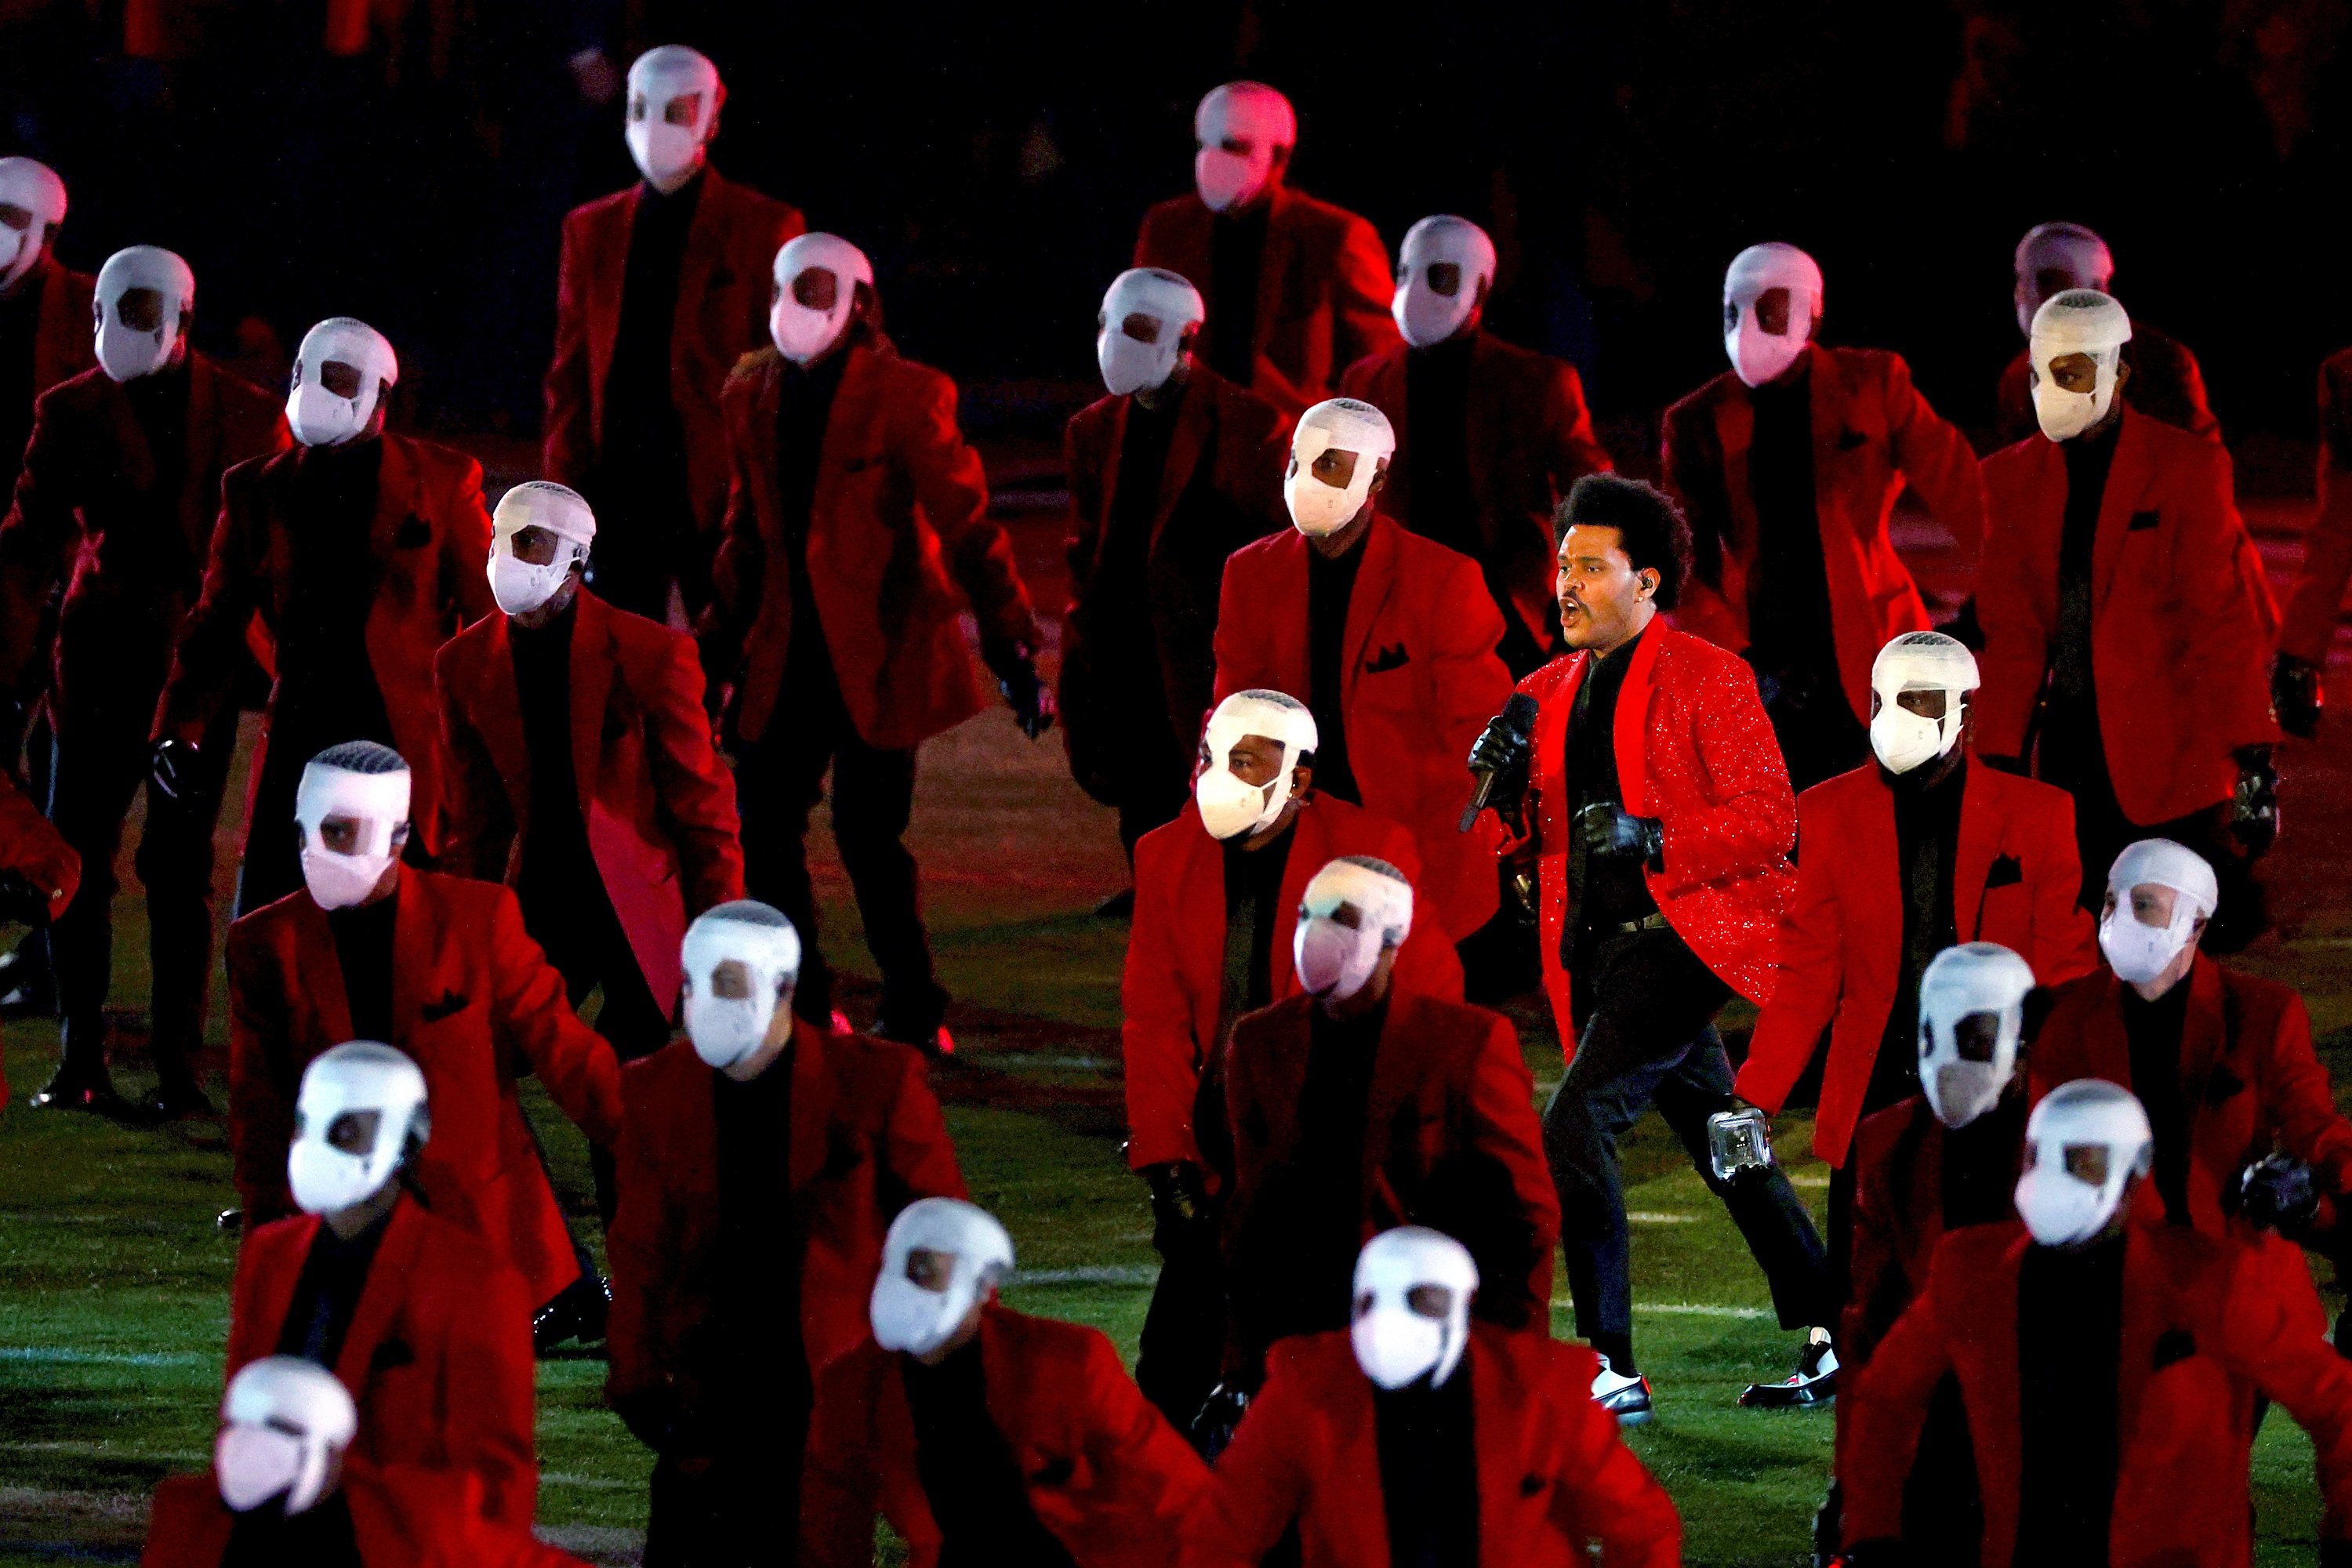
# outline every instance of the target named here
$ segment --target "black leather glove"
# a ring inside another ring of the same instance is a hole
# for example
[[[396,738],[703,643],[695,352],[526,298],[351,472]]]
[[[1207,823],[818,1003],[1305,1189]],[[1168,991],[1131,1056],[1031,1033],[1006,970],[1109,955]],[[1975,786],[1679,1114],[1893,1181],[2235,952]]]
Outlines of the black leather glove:
[[[1468,756],[1467,766],[1475,772],[1492,773],[1494,782],[1487,795],[1487,805],[1507,818],[1517,817],[1528,788],[1532,758],[1532,738],[1512,729],[1500,715],[1486,726]]]
[[[45,926],[49,922],[50,891],[39,887],[21,870],[11,868],[0,870],[0,922],[11,922],[33,926]]]
[[[2316,1216],[2320,1197],[2316,1177],[2309,1166],[2283,1153],[2273,1153],[2248,1166],[2241,1176],[2241,1214],[2259,1229],[2290,1232],[2306,1226]]]
[[[195,773],[199,748],[194,742],[171,738],[156,742],[152,752],[151,770],[153,784],[167,798],[184,804],[194,803],[198,793]]]
[[[987,662],[998,679],[1001,692],[1024,734],[1034,742],[1052,727],[1058,713],[1052,689],[1045,684],[1034,668],[1034,652],[1026,644],[1014,643],[988,649]]]
[[[2270,674],[2271,695],[2277,721],[2289,734],[2304,739],[2314,738],[2324,711],[2324,691],[2320,668],[2283,651],[2275,657]]]
[[[1202,1167],[1189,1161],[1171,1161],[1145,1167],[1142,1173],[1150,1188],[1155,1217],[1161,1225],[1181,1226],[1197,1222],[1206,1214],[1206,1194]]]
[[[1191,1436],[1193,1447],[1213,1466],[1229,1445],[1249,1405],[1251,1395],[1243,1390],[1222,1382],[1213,1389],[1192,1425]]]
[[[1578,813],[1577,829],[1590,856],[1619,856],[1638,858],[1655,869],[1663,869],[1663,823],[1655,817],[1636,817],[1616,805],[1595,801]]]
[[[2279,775],[2273,761],[2271,746],[2260,745],[2242,748],[2234,755],[2240,773],[2230,807],[2229,829],[2252,858],[2258,858],[2271,849],[2280,831],[2280,809],[2277,793]]]

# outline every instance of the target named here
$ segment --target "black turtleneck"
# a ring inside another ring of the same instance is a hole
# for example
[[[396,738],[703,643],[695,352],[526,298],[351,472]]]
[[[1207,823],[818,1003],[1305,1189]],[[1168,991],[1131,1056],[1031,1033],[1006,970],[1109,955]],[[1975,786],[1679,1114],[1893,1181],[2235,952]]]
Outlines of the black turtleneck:
[[[1570,819],[1592,804],[1622,805],[1622,793],[1614,748],[1614,718],[1620,695],[1643,632],[1593,661],[1578,688],[1562,739]],[[1602,936],[1614,935],[1619,926],[1657,912],[1639,860],[1623,855],[1593,859],[1586,854],[1581,837],[1571,826],[1567,868],[1575,918],[1562,934],[1563,963],[1580,931]]]
[[[1893,795],[1898,873],[1903,882],[1901,957],[1894,999],[1863,1102],[1865,1115],[1919,1092],[1917,1067],[1918,985],[1927,966],[1937,953],[1958,942],[1953,877],[1967,768],[1965,757],[1957,752],[1902,776],[1881,773]]]
[[[1360,792],[1351,764],[1345,723],[1345,702],[1347,663],[1346,631],[1352,595],[1370,530],[1336,559],[1326,556],[1310,539],[1307,543],[1309,691],[1305,694],[1317,726],[1318,742],[1315,757],[1315,784],[1318,791],[1352,804],[1360,804]]]
[[[1839,680],[1814,474],[1814,443],[1808,360],[1788,377],[1748,391],[1753,411],[1753,435],[1748,458],[1748,484],[1757,522],[1755,568],[1747,590],[1751,656],[1759,669],[1836,692]]]
[[[36,267],[13,290],[0,296],[0,496],[12,494],[31,429],[38,328],[47,271],[47,267]]]
[[[1486,554],[1472,487],[1467,438],[1468,391],[1476,335],[1474,331],[1434,345],[1407,350],[1405,427],[1411,438],[1404,521],[1413,531],[1481,561]]]
[[[1253,384],[1260,277],[1272,202],[1269,195],[1254,202],[1243,213],[1216,215],[1212,221],[1210,279],[1205,301],[1209,314],[1205,356],[1213,370],[1245,388]]]
[[[1296,1255],[1295,1320],[1276,1332],[1318,1331],[1347,1325],[1364,1205],[1363,1164],[1370,1093],[1388,1011],[1385,1000],[1361,1016],[1334,1019],[1319,1005],[1310,1008],[1308,1055],[1297,1107],[1299,1143],[1286,1162],[1298,1201],[1294,1236],[1302,1239]]]
[[[997,1564],[1035,1568],[1068,1568],[1073,1560],[1062,1544],[1037,1519],[1028,1501],[1028,1481],[1018,1458],[988,1412],[982,1352],[977,1339],[950,1354],[938,1366],[927,1366],[911,1356],[901,1356],[903,1383],[915,1430],[918,1475],[934,1521],[942,1534],[940,1568],[986,1568]]]
[[[327,917],[335,943],[353,1038],[393,1043],[394,947],[399,900],[396,893],[371,902],[329,911]]]
[[[390,742],[389,721],[365,639],[368,599],[378,578],[373,535],[384,451],[383,438],[374,436],[337,445],[300,447],[292,458],[293,527],[289,530],[290,583],[277,629],[278,680],[272,710],[272,731],[304,743],[332,731],[334,741],[363,738]],[[321,739],[312,752],[333,742]]]
[[[220,1562],[221,1568],[363,1568],[346,1498],[339,1490],[298,1515],[287,1516],[276,1503],[236,1516]]]
[[[1244,1014],[1271,1003],[1271,960],[1273,931],[1279,916],[1279,901],[1289,853],[1295,837],[1295,823],[1272,840],[1254,848],[1244,847],[1245,833],[1223,843],[1223,886],[1226,923],[1217,1040],[1221,1046],[1234,1022]]]
[[[1444,1383],[1433,1389],[1423,1378],[1395,1391],[1372,1387],[1376,1442],[1389,1543],[1389,1562],[1396,1568],[1475,1568],[1480,1559],[1478,1489],[1472,1370],[1465,1356]]]
[[[2147,1001],[2130,985],[2121,987],[2121,1001],[2128,1047],[2132,1090],[2147,1113],[2153,1137],[2155,1188],[2165,1205],[2168,1223],[2184,1226],[2193,1224],[2187,1190],[2189,1147],[2189,1110],[2183,1092],[2181,1067],[2186,1010],[2192,984],[2186,975],[2155,1001]]]
[[[177,507],[186,478],[189,405],[193,376],[187,353],[184,351],[175,365],[121,384],[121,388],[150,451],[155,479],[146,497],[159,544],[169,552],[158,562],[169,563],[159,575],[193,582],[201,575],[208,539],[186,538]],[[211,513],[205,512],[203,521],[209,527]]]
[[[2105,1568],[2119,1464],[2118,1395],[2126,1239],[2119,1234],[2075,1249],[2029,1245],[2020,1268],[2017,1310],[2021,1484],[2012,1568]]]
[[[278,1354],[302,1357],[331,1370],[339,1359],[390,1216],[390,1211],[347,1240],[322,1220],[303,1261],[276,1346]]]
[[[523,845],[519,888],[528,914],[541,900],[604,896],[597,876],[579,799],[569,680],[578,599],[577,595],[542,626],[531,627],[509,617],[508,631],[527,755],[529,833]],[[560,921],[573,918],[572,910],[551,910]]]
[[[656,432],[633,429],[629,421],[667,410],[667,427],[674,432],[677,419],[671,392],[671,342],[683,258],[704,182],[701,170],[675,192],[665,194],[650,184],[639,185],[632,216],[618,320],[605,386],[605,429],[621,438],[623,447],[643,444]]]
[[[2004,1222],[2015,1216],[2014,1191],[2019,1173],[2027,1109],[2023,1091],[2013,1084],[1990,1110],[1958,1129],[1937,1128],[1942,1141],[1938,1165],[1942,1226],[1947,1231],[1969,1226]]]
[[[779,511],[785,535],[786,557],[780,564],[788,580],[793,605],[787,658],[795,686],[807,690],[816,679],[833,680],[832,665],[806,564],[806,550],[813,507],[830,413],[852,349],[844,344],[806,368],[783,360],[779,368],[779,397],[776,422]]]
[[[2065,464],[2067,489],[2059,553],[2058,620],[2051,648],[2053,697],[2095,722],[2093,653],[2093,573],[2098,518],[2121,420],[2102,433],[2082,436],[2058,444]]]
[[[712,1071],[718,1181],[718,1286],[711,1310],[716,1330],[705,1342],[725,1371],[719,1382],[726,1419],[743,1431],[797,1434],[812,1396],[799,1312],[803,1258],[807,1243],[805,1205],[795,1200],[791,1182],[793,1054],[798,1045],[789,1047],[752,1080],[740,1083],[723,1072]]]

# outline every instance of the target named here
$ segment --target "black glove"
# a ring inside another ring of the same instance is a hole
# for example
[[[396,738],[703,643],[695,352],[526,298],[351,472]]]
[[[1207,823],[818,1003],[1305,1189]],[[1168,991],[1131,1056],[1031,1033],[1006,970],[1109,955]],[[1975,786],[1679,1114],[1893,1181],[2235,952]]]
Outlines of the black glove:
[[[1487,805],[1507,819],[1515,818],[1522,805],[1528,783],[1532,756],[1532,738],[1512,729],[1500,715],[1486,726],[1468,756],[1467,766],[1475,772],[1492,773],[1494,782],[1487,795]]]
[[[2287,1232],[2307,1226],[2316,1215],[2320,1195],[2315,1173],[2309,1166],[2283,1153],[2273,1153],[2248,1166],[2241,1175],[2241,1211],[2245,1220],[2261,1229]]]
[[[1663,869],[1663,823],[1655,817],[1636,817],[1609,802],[1594,802],[1578,813],[1577,828],[1589,855],[1632,857],[1647,864],[1654,869]]]
[[[2277,794],[2279,775],[2272,759],[2272,749],[2264,744],[2242,748],[2234,755],[2240,773],[2231,801],[2229,820],[2230,830],[2252,858],[2258,858],[2271,848],[2280,831],[2280,810]]]
[[[184,804],[194,803],[198,793],[195,773],[199,748],[194,742],[171,738],[156,742],[152,752],[151,770],[153,784],[167,798]]]
[[[2323,714],[2325,699],[2320,668],[2283,651],[2275,657],[2270,674],[2271,695],[2277,721],[2287,733],[2304,739],[2314,738]]]
[[[1189,1161],[1171,1161],[1145,1167],[1141,1173],[1149,1184],[1156,1221],[1166,1226],[1185,1226],[1198,1221],[1206,1214],[1206,1194],[1202,1167]]]
[[[1034,742],[1053,726],[1058,711],[1052,689],[1044,683],[1034,668],[1034,652],[1026,644],[1014,643],[992,648],[986,660],[998,679],[1001,691],[1024,733]]]
[[[1248,1393],[1222,1382],[1213,1389],[1192,1425],[1191,1437],[1194,1447],[1213,1466],[1229,1445],[1252,1399]]]
[[[49,922],[50,892],[37,886],[21,870],[11,868],[0,870],[0,922],[11,922],[33,926],[45,926]]]

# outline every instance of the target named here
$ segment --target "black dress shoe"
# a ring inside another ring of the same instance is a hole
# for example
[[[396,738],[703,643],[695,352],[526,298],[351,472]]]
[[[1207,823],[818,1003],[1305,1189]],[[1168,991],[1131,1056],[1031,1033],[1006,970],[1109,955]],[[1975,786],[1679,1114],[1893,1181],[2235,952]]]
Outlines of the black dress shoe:
[[[131,1119],[133,1108],[118,1094],[103,1067],[93,1071],[74,1066],[61,1066],[46,1085],[28,1099],[28,1107],[37,1110],[81,1110],[117,1119]]]
[[[567,1341],[575,1340],[587,1344],[605,1338],[611,1298],[608,1283],[594,1275],[583,1274],[535,1313],[532,1325],[534,1353],[544,1358]]]
[[[1824,1405],[1834,1400],[1837,1387],[1838,1361],[1831,1341],[1827,1337],[1810,1339],[1801,1352],[1795,1373],[1782,1383],[1750,1384],[1738,1398],[1738,1405],[1752,1408],[1805,1408]]]
[[[1135,903],[1135,890],[1131,887],[1112,895],[1099,903],[1092,912],[1095,917],[1114,920],[1132,919]]]
[[[146,1119],[160,1124],[175,1121],[218,1117],[217,1108],[194,1081],[184,1084],[168,1084],[161,1086],[140,1101],[140,1110]]]
[[[226,1235],[240,1235],[245,1227],[245,1212],[242,1208],[231,1207],[219,1212],[215,1219],[216,1228]]]

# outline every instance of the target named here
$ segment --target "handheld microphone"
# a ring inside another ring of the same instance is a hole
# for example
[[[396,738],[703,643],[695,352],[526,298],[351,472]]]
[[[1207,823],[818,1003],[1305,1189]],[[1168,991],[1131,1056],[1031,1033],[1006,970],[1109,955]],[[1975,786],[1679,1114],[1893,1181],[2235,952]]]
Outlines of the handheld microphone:
[[[1514,692],[1496,722],[1508,732],[1521,750],[1528,744],[1539,709],[1536,698],[1525,692]],[[1496,769],[1474,765],[1470,771],[1478,783],[1460,820],[1457,831],[1468,833],[1479,814],[1486,808],[1496,780]]]

